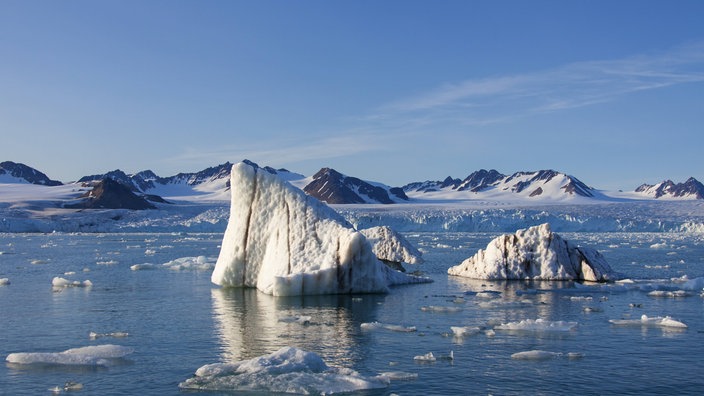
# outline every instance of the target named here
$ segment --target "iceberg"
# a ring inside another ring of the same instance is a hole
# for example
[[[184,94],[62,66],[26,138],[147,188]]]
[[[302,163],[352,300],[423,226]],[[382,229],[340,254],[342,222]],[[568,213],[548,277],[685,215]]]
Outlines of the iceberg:
[[[243,163],[233,165],[231,173],[231,201],[230,216],[216,264],[211,277],[212,283],[227,287],[255,287],[262,292],[276,296],[387,292],[389,286],[397,284],[427,282],[424,278],[413,277],[388,268],[377,259],[368,240],[330,207],[303,192],[275,175]]]
[[[531,350],[525,351],[515,353],[511,355],[511,358],[517,360],[531,360],[535,361],[548,360],[559,357],[563,354],[559,353],[540,350]]]
[[[484,250],[479,250],[475,255],[448,269],[448,274],[477,279],[571,280],[599,282],[614,280],[617,275],[599,252],[591,248],[579,247],[552,232],[548,223],[520,230],[513,234],[508,234],[500,236],[491,241]]]
[[[364,390],[388,388],[389,378],[385,376],[365,377],[353,370],[345,368],[337,368],[328,366],[319,355],[292,347],[283,347],[274,353],[233,363],[215,363],[202,366],[196,371],[195,376],[179,384],[181,389],[238,392],[257,392],[311,394],[324,394],[347,393]]]

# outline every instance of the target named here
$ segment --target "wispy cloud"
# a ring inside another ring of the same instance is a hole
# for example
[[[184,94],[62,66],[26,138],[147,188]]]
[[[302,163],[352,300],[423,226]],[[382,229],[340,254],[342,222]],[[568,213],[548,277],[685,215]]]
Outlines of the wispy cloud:
[[[318,161],[360,154],[368,152],[385,150],[388,145],[383,139],[372,136],[368,130],[349,130],[344,133],[339,133],[334,136],[320,136],[314,137],[306,136],[305,140],[292,137],[284,137],[264,140],[260,139],[243,141],[238,145],[231,145],[205,149],[195,148],[190,148],[185,152],[168,160],[173,163],[210,164],[215,160],[222,162],[249,159],[273,166],[279,166],[276,164],[293,164],[305,161]]]
[[[482,124],[500,122],[534,114],[571,109],[612,101],[632,93],[669,87],[673,85],[704,82],[704,42],[696,42],[677,47],[664,52],[612,60],[578,62],[547,70],[529,73],[466,80],[444,85],[418,96],[399,100],[380,108],[380,118],[385,119],[423,116],[440,122],[452,119],[468,124]]]

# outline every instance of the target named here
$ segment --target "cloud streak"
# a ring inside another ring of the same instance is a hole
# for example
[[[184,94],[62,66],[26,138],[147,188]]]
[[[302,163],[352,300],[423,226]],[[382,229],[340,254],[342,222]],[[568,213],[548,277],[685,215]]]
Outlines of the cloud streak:
[[[704,42],[694,42],[659,53],[612,60],[578,62],[539,72],[466,80],[441,86],[418,96],[400,100],[382,107],[380,111],[383,119],[425,116],[437,121],[460,120],[465,124],[483,124],[500,122],[530,115],[583,107],[615,100],[626,95],[642,91],[666,88],[674,85],[704,82]]]

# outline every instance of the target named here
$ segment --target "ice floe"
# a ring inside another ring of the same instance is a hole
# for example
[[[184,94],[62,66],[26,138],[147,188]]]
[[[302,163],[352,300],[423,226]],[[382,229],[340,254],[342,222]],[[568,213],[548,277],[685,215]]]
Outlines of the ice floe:
[[[89,331],[89,337],[92,341],[93,340],[104,337],[123,338],[128,337],[130,333],[124,332],[117,332],[103,333],[99,333],[91,331],[90,333]]]
[[[233,363],[215,363],[202,366],[195,372],[195,376],[179,383],[181,389],[238,392],[259,392],[309,394],[326,394],[347,393],[365,390],[386,388],[391,377],[385,376],[366,377],[351,369],[331,367],[317,354],[292,347],[283,347],[274,353]]]
[[[383,329],[398,332],[414,332],[418,329],[414,326],[405,326],[393,324],[388,324],[377,322],[368,322],[366,323],[361,323],[360,327],[364,330],[372,330]]]
[[[511,322],[498,325],[493,327],[496,330],[522,331],[529,332],[568,332],[577,328],[578,324],[577,322],[565,321],[550,321],[539,318],[537,319],[527,319],[516,322]]]
[[[19,352],[9,354],[6,358],[7,363],[26,365],[38,364],[49,365],[76,365],[99,366],[108,366],[112,364],[115,359],[120,359],[134,352],[133,348],[116,345],[106,344],[105,345],[91,346],[70,349],[62,352]]]
[[[452,332],[455,337],[462,337],[469,336],[477,334],[481,332],[481,328],[480,327],[472,326],[451,326],[450,328]]]
[[[669,316],[661,317],[660,316],[654,317],[648,317],[647,315],[643,314],[640,319],[613,319],[609,320],[610,323],[621,326],[641,326],[662,327],[669,328],[686,329],[687,325],[682,322],[676,320]]]
[[[511,358],[515,360],[528,360],[537,361],[550,360],[555,358],[566,357],[572,360],[577,359],[581,359],[583,356],[583,354],[578,352],[570,352],[566,354],[558,352],[553,352],[541,350],[530,350],[528,351],[524,351],[512,354]]]
[[[52,286],[55,288],[81,287],[90,287],[94,284],[89,280],[81,281],[73,281],[60,277],[54,277],[52,280]]]
[[[10,285],[11,282],[10,282],[9,278],[0,278],[0,286]]]

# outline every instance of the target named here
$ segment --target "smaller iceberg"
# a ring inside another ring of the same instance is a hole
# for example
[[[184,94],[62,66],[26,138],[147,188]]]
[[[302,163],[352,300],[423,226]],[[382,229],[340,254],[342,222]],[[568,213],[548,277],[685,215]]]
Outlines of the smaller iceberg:
[[[500,236],[491,241],[484,250],[480,250],[473,256],[465,260],[460,264],[448,269],[448,274],[476,279],[553,280],[567,280],[601,282],[611,281],[617,278],[617,275],[598,251],[590,248],[580,247],[552,232],[548,223],[520,230],[513,234],[508,234]]]
[[[405,238],[400,234],[388,226],[379,226],[360,230],[360,231],[372,245],[373,252],[379,259],[386,263],[396,263],[419,264],[423,263],[422,253]]]
[[[309,394],[326,394],[349,393],[357,391],[386,388],[389,384],[389,377],[384,376],[366,377],[351,369],[329,367],[318,354],[291,347],[283,347],[274,353],[233,363],[215,363],[202,366],[196,371],[195,376],[179,384],[180,389],[217,391]]]
[[[56,289],[72,287],[90,287],[94,284],[89,280],[82,281],[74,281],[68,280],[64,278],[58,277],[54,277],[52,280],[52,286]]]

